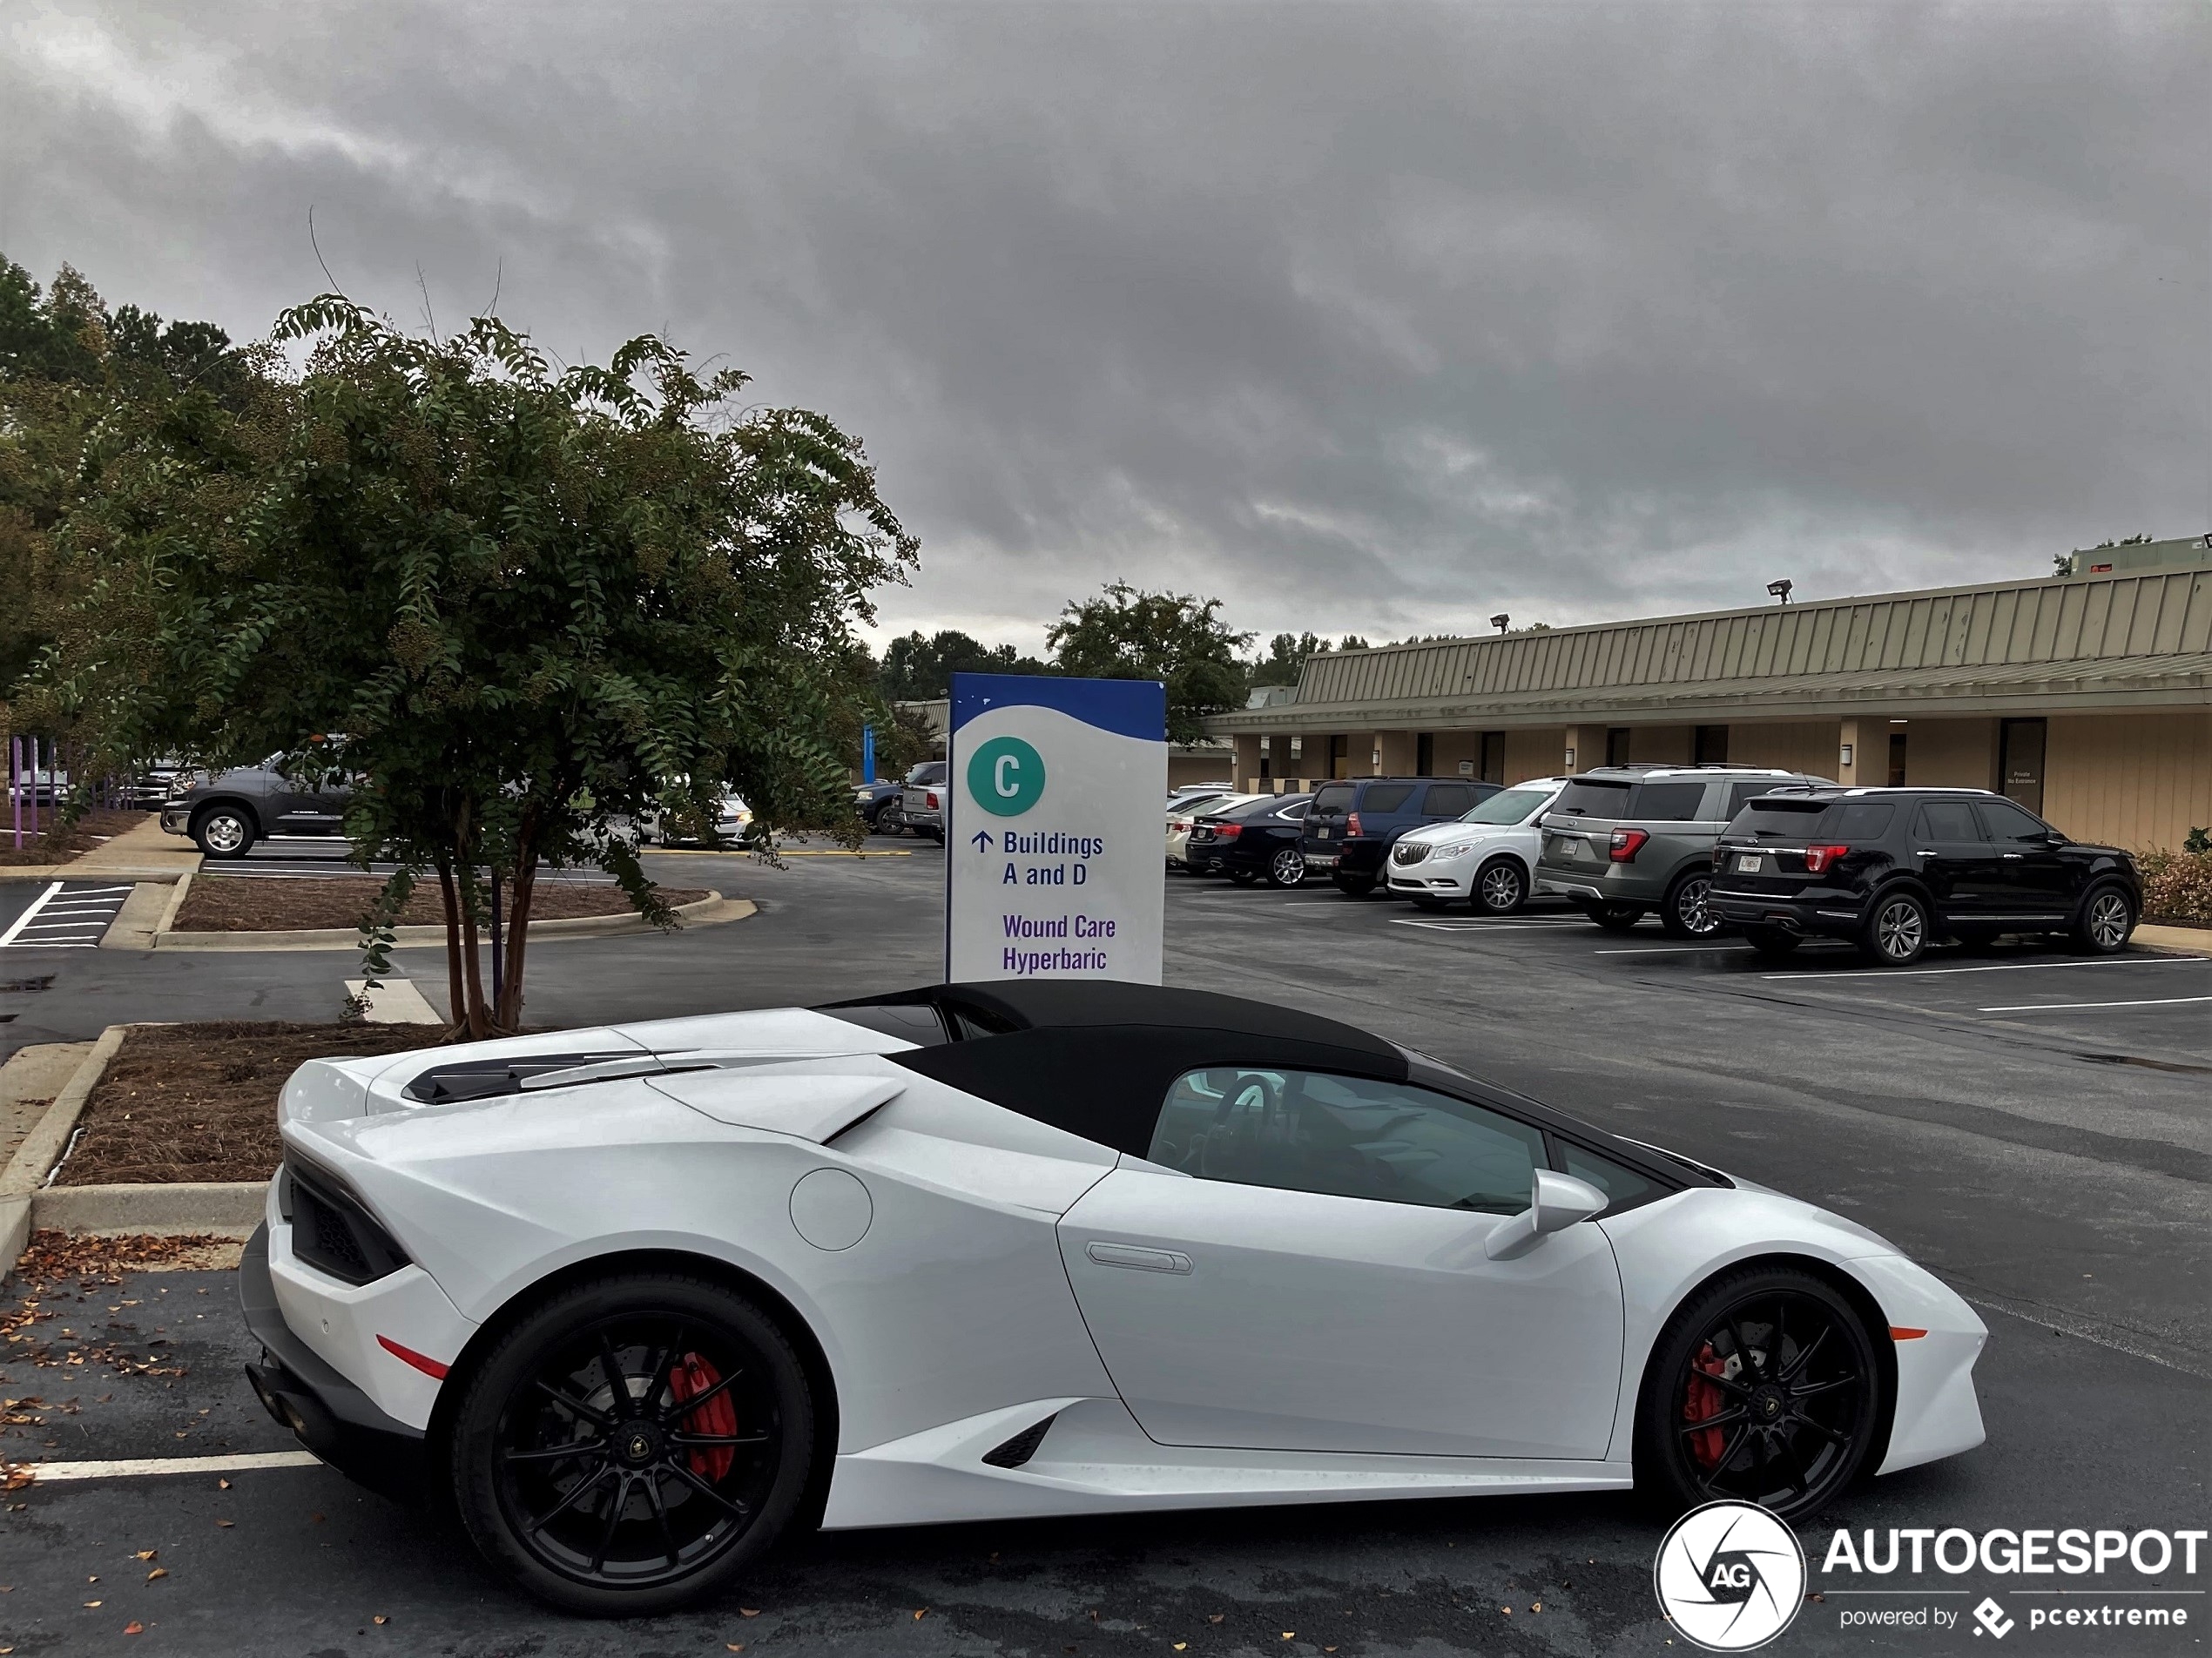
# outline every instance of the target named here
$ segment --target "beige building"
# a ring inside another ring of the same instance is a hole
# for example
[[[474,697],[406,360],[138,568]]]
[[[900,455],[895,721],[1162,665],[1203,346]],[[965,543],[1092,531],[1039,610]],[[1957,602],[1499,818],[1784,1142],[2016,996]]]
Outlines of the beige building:
[[[1472,776],[1503,784],[1611,762],[1730,763],[1790,767],[1850,784],[1999,787],[2076,838],[2135,848],[2178,847],[2193,826],[2212,825],[2212,548],[2203,537],[2128,549],[2128,566],[2096,570],[2108,556],[2083,556],[2068,576],[1339,652],[1311,659],[1292,698],[1211,718],[1209,732],[1236,743],[1238,779],[1277,792],[1359,774]]]

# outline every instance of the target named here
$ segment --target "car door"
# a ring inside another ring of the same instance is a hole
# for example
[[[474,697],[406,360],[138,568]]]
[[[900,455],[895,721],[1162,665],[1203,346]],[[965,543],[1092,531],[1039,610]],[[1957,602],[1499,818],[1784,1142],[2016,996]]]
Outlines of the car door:
[[[1987,842],[1968,799],[1925,800],[1916,809],[1911,851],[1916,868],[1944,915],[1951,920],[1987,920],[2003,913],[2004,879],[1996,847]]]
[[[1128,1159],[1069,1209],[1060,1224],[1062,1255],[1083,1316],[1122,1397],[1146,1433],[1161,1444],[1317,1452],[1599,1459],[1607,1452],[1617,1399],[1622,1341],[1621,1281],[1607,1238],[1596,1226],[1569,1227],[1520,1257],[1492,1262],[1483,1250],[1490,1231],[1527,1206],[1533,1170],[1544,1163],[1544,1137],[1530,1125],[1416,1086],[1310,1072],[1213,1068],[1179,1078],[1161,1112],[1149,1163]]]
[[[2010,799],[1994,799],[1976,802],[1976,811],[1997,853],[2005,913],[2016,920],[2061,920],[2071,914],[2079,896],[2075,887],[2084,869],[2081,862],[2064,856],[2062,841],[2054,844],[2050,826]]]

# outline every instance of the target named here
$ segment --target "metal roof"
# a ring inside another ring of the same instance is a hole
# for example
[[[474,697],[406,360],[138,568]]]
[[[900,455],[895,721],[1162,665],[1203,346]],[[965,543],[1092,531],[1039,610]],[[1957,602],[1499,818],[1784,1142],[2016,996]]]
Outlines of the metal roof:
[[[1294,702],[1217,716],[1207,723],[1213,732],[1300,731],[1357,722],[1383,728],[1436,723],[1549,724],[1613,716],[1716,719],[1851,711],[1854,704],[1928,704],[1956,711],[2023,705],[2064,707],[2212,704],[2212,562],[2195,568],[2041,579],[1831,600],[1343,652],[1308,660]]]

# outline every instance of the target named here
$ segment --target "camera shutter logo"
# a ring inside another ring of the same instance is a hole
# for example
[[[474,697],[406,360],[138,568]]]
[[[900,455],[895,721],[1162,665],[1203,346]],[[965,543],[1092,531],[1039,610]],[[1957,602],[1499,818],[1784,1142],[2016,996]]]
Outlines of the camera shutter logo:
[[[1047,777],[1042,756],[1033,745],[1016,737],[998,737],[981,745],[967,765],[966,778],[969,797],[984,810],[1000,817],[1019,816],[1032,808],[1042,796]]]
[[[1764,1508],[1741,1502],[1718,1501],[1696,1508],[1676,1521],[1662,1541],[1655,1561],[1654,1583],[1657,1601],[1678,1633],[1697,1647],[1717,1652],[1746,1652],[1774,1640],[1789,1627],[1804,1603],[1808,1570],[1801,1547],[1788,1526]]]

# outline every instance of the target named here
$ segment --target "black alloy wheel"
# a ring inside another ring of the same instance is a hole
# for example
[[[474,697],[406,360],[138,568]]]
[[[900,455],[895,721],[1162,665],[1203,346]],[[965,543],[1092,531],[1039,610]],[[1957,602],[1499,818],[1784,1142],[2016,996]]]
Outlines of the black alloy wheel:
[[[720,1589],[772,1545],[798,1510],[813,1456],[814,1412],[802,1366],[774,1323],[745,1299],[711,1282],[672,1273],[630,1275],[584,1284],[558,1294],[510,1331],[473,1374],[453,1422],[454,1481],[460,1516],[489,1562],[542,1600],[584,1614],[631,1616],[663,1612]]]
[[[894,837],[901,835],[904,832],[903,817],[897,802],[887,802],[879,811],[874,821],[874,828],[877,832]]]
[[[1644,913],[1640,907],[1632,905],[1586,902],[1581,906],[1586,916],[1597,926],[1608,931],[1623,932],[1635,928]]]
[[[1366,898],[1374,891],[1377,885],[1376,878],[1371,875],[1345,874],[1339,873],[1332,876],[1332,883],[1343,895],[1354,898]]]
[[[2090,890],[2071,930],[2071,941],[2077,949],[2100,955],[2115,954],[2124,948],[2135,926],[2134,907],[2124,888],[2110,882]]]
[[[1278,848],[1270,858],[1267,868],[1267,878],[1271,885],[1278,888],[1293,888],[1303,885],[1306,873],[1303,854],[1294,844]]]
[[[1884,1383],[1867,1328],[1849,1303],[1825,1281],[1791,1268],[1754,1267],[1727,1274],[1686,1303],[1662,1335],[1640,1408],[1637,1469],[1671,1505],[1687,1507],[1724,1499],[1756,1503],[1790,1520],[1814,1513],[1842,1491],[1865,1466],[1881,1419]]]
[[[1862,958],[1876,966],[1902,967],[1910,966],[1923,955],[1932,933],[1931,915],[1926,903],[1909,890],[1893,890],[1878,895],[1860,928],[1858,944]]]
[[[1527,880],[1520,865],[1509,858],[1497,858],[1478,870],[1472,889],[1473,906],[1480,913],[1501,916],[1514,913],[1522,908],[1527,898]]]
[[[1742,929],[1743,937],[1756,953],[1764,958],[1778,960],[1793,953],[1804,941],[1804,935],[1780,927],[1747,925]]]
[[[1712,880],[1709,871],[1694,871],[1677,878],[1662,905],[1661,916],[1663,929],[1671,937],[1695,940],[1710,938],[1719,933],[1724,926],[1721,917],[1710,904]]]
[[[205,857],[216,859],[233,859],[246,857],[258,837],[253,819],[242,807],[220,805],[202,810],[191,822],[191,836]]]

